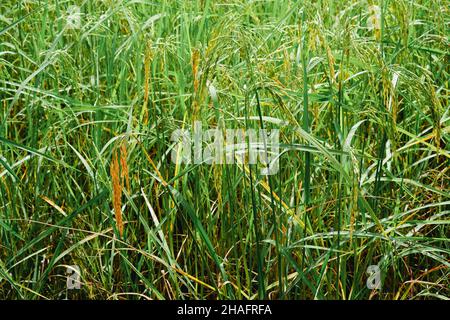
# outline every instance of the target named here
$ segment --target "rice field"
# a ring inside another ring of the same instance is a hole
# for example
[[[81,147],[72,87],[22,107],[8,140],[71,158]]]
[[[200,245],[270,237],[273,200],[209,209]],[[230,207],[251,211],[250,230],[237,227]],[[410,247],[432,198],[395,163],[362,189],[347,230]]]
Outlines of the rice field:
[[[193,0],[189,1],[169,0],[2,0],[0,6],[0,299],[343,299],[448,299],[450,295],[450,218],[449,2],[444,0],[275,0]],[[204,130],[250,132],[264,130],[278,133],[277,170],[263,174],[272,163],[248,162],[251,142],[246,135],[243,155],[233,154],[226,164],[202,158],[189,161],[172,134],[178,130],[192,132],[198,124]]]

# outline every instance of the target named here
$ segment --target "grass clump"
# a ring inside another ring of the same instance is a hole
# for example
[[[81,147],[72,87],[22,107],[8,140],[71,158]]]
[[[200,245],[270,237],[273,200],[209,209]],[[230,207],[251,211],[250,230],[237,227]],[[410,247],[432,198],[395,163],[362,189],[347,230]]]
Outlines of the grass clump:
[[[65,298],[114,299],[447,299],[449,295],[449,214],[450,114],[448,104],[448,6],[441,0],[268,1],[127,1],[67,1],[5,1],[0,6],[0,298],[57,299]],[[205,128],[280,129],[281,151],[278,173],[268,176],[260,175],[261,165],[173,164],[171,133],[177,129],[192,130],[196,120]],[[80,266],[82,287],[79,291],[66,288],[66,265]],[[367,289],[367,268],[372,265],[380,266],[382,289]]]

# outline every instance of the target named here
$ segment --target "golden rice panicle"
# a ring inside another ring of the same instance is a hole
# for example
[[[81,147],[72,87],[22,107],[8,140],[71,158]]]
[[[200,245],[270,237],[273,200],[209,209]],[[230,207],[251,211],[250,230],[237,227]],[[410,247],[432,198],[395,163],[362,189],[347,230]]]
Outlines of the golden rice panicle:
[[[192,71],[193,79],[193,87],[194,91],[193,94],[192,107],[193,113],[192,118],[194,121],[197,120],[197,116],[199,112],[199,102],[198,100],[199,96],[198,92],[199,88],[199,74],[198,69],[200,57],[198,49],[194,49],[192,53],[191,62]]]
[[[127,160],[128,156],[127,151],[126,142],[125,142],[121,144],[120,149],[120,158],[121,172],[122,186],[123,184],[123,180],[125,179],[127,191],[130,193],[130,188],[129,171],[127,163]]]
[[[114,150],[110,167],[110,171],[112,182],[113,195],[112,199],[115,215],[116,221],[116,225],[119,231],[121,238],[123,234],[123,223],[122,218],[121,203],[122,189],[120,181],[119,172],[120,171],[117,152],[118,151]]]
[[[192,66],[192,70],[194,85],[194,96],[198,91],[199,86],[198,67],[200,58],[199,54],[199,50],[195,49],[192,54],[192,62],[191,60]]]
[[[327,44],[326,48],[328,61],[329,65],[331,82],[334,84],[336,75],[334,66],[335,62],[335,60],[330,47]]]

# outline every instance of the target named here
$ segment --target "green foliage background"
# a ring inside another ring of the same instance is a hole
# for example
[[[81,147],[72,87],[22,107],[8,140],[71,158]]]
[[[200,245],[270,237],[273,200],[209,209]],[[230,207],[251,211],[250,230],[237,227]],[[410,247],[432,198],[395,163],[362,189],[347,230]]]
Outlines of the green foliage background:
[[[4,299],[186,299],[445,299],[449,297],[449,198],[450,118],[448,103],[449,1],[429,0],[209,1],[92,0],[78,1],[3,0],[0,7],[0,297]],[[174,143],[169,139],[174,129],[191,129],[197,119],[206,128],[258,128],[279,129],[283,150],[277,175],[260,176],[260,165],[176,165],[169,159]],[[128,168],[130,188],[121,185],[124,234],[118,234],[112,202],[111,157],[117,151]],[[80,291],[66,289],[66,265],[79,265],[82,284]],[[371,290],[366,287],[368,265],[379,265],[382,271],[382,290]],[[80,25],[67,25],[68,9],[75,4],[80,10]],[[283,127],[266,120],[268,116],[287,122]]]

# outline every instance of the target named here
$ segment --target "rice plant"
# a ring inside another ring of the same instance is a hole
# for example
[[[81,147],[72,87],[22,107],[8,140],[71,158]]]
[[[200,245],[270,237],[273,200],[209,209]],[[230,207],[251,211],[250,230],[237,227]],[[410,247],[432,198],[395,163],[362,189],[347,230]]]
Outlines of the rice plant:
[[[450,202],[449,3],[443,0],[319,0],[315,1],[171,0],[2,0],[0,10],[0,299],[446,299],[450,298],[449,227]],[[171,137],[175,130],[193,132],[197,123],[205,130],[279,130],[278,170],[273,174],[262,174],[271,164],[247,162],[249,154],[232,155],[233,163],[212,163],[206,159],[183,161],[184,152]],[[67,272],[79,267],[79,289],[69,288]]]

